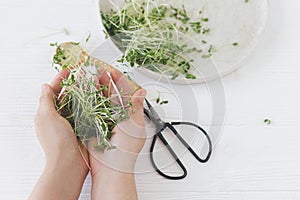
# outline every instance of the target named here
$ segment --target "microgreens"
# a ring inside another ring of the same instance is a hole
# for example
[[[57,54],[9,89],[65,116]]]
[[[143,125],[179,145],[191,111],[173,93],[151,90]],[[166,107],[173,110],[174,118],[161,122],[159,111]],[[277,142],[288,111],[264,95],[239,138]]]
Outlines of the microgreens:
[[[197,77],[190,73],[192,63],[187,59],[188,55],[193,52],[201,53],[203,51],[196,48],[188,48],[178,37],[178,33],[186,34],[191,33],[202,35],[208,34],[210,30],[205,24],[210,20],[206,17],[202,17],[202,12],[199,12],[198,21],[191,18],[192,14],[187,11],[184,6],[178,7],[158,3],[152,0],[127,0],[122,8],[117,11],[111,11],[107,13],[101,11],[101,15],[107,37],[111,37],[117,46],[124,52],[124,56],[118,61],[122,63],[127,62],[132,67],[136,65],[143,67],[158,73],[162,73],[171,76],[172,79],[176,79],[180,74],[184,75],[186,79],[194,79]]]
[[[112,131],[116,124],[126,118],[127,116],[126,110],[120,105],[113,105],[111,100],[116,96],[105,97],[102,92],[108,88],[104,86],[97,87],[94,79],[79,75],[81,77],[75,79],[75,73],[78,73],[79,69],[73,72],[72,72],[70,77],[62,82],[62,86],[66,87],[63,97],[58,104],[57,109],[63,117],[64,117],[69,121],[73,128],[77,137],[81,139],[82,142],[86,142],[92,137],[97,138],[97,146],[96,150],[104,150],[112,147],[109,141],[112,134]],[[87,72],[83,69],[80,69],[82,74]]]
[[[265,124],[270,125],[271,124],[271,120],[269,118],[265,118],[264,121]]]
[[[161,95],[161,94],[159,91],[157,98],[155,100],[156,104],[162,105],[167,104],[170,102],[167,100],[162,100]]]
[[[90,40],[91,36],[91,34],[89,34],[87,38],[85,40],[86,43]]]
[[[163,100],[165,101],[161,101],[160,104],[160,105],[167,104],[170,102],[167,100]]]
[[[71,61],[69,62],[77,61],[77,58],[67,57],[67,55],[77,55],[73,52],[69,52],[66,55],[66,50],[61,48],[61,46],[56,43],[49,45],[57,47],[56,53],[53,57],[53,62],[56,68],[65,69],[69,70],[70,74],[68,78],[62,80],[61,85],[64,88],[58,102],[56,104],[57,111],[69,121],[74,130],[75,135],[85,144],[91,137],[95,137],[98,143],[94,146],[95,150],[102,151],[114,148],[109,141],[113,133],[112,130],[119,122],[127,118],[127,114],[126,110],[133,105],[129,101],[125,107],[122,103],[121,92],[116,88],[114,88],[115,94],[110,94],[106,97],[103,92],[109,93],[109,86],[105,85],[100,86],[97,83],[97,74],[88,69],[91,67],[90,57],[86,58],[84,63],[80,66],[71,70],[68,65],[62,65],[66,59]],[[120,100],[120,104],[113,103],[113,99],[117,98]],[[80,43],[73,43],[75,48]],[[95,66],[96,71],[101,66]],[[114,87],[115,84],[111,78],[111,82]],[[72,51],[69,48],[68,51]]]

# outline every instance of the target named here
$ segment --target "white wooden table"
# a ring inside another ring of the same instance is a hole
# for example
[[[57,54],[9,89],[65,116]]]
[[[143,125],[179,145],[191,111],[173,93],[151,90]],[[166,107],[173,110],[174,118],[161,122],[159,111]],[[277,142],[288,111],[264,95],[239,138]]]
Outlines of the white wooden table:
[[[300,1],[294,0],[271,0],[270,5],[270,13],[268,25],[261,41],[258,47],[241,69],[223,79],[226,97],[226,118],[222,134],[209,163],[205,165],[193,164],[189,167],[190,176],[183,181],[168,181],[153,173],[143,174],[136,176],[140,199],[206,199],[238,200],[267,199],[275,200],[284,199],[300,199],[300,97],[299,93],[300,79],[300,66],[299,62],[300,48]],[[1,93],[0,108],[0,157],[1,161],[0,170],[0,199],[11,200],[25,199],[29,194],[43,169],[45,161],[42,150],[35,136],[33,121],[41,84],[50,81],[56,72],[50,66],[52,51],[49,47],[49,42],[73,40],[81,40],[90,33],[94,34],[90,44],[103,40],[98,14],[97,0],[13,0],[15,1],[0,1],[0,22],[1,26],[0,37],[0,89]],[[88,178],[82,193],[81,199],[89,199],[90,181]],[[269,117],[272,122],[270,126],[263,123],[264,117]],[[69,33],[65,34],[64,29],[68,29]],[[202,86],[197,86],[200,91]]]

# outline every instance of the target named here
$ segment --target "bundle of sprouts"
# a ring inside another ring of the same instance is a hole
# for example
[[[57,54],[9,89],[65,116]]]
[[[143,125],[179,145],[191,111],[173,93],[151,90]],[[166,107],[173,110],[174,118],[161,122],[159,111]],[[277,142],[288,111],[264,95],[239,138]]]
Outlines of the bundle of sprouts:
[[[109,71],[105,71],[110,79],[110,86],[106,85],[101,85],[98,78],[102,67],[94,64],[90,62],[90,57],[81,57],[84,52],[80,48],[79,43],[66,43],[62,45],[52,44],[57,47],[56,53],[53,58],[53,62],[62,69],[69,70],[70,74],[67,79],[63,80],[61,84],[63,88],[56,106],[59,113],[68,120],[73,128],[76,135],[84,144],[92,137],[97,138],[97,144],[93,146],[96,150],[103,151],[109,149],[114,148],[109,141],[113,133],[113,128],[121,121],[127,118],[127,107],[131,104],[125,104],[122,102],[123,96],[114,83]],[[114,94],[110,93],[111,89],[110,87],[114,87]]]
[[[183,74],[188,79],[196,79],[195,75],[191,74],[191,69],[193,60],[188,58],[191,52],[201,53],[200,57],[205,58],[209,58],[212,54],[213,47],[204,40],[200,41],[203,45],[203,49],[191,48],[187,45],[186,36],[196,34],[204,37],[210,30],[207,25],[210,20],[204,16],[202,12],[192,13],[188,13],[184,6],[178,7],[152,0],[127,0],[122,8],[118,8],[116,11],[112,10],[109,12],[101,12],[101,15],[106,35],[112,38],[116,45],[124,52],[124,56],[120,60],[120,62],[127,62],[132,66],[145,67],[153,71],[169,75],[174,79]]]

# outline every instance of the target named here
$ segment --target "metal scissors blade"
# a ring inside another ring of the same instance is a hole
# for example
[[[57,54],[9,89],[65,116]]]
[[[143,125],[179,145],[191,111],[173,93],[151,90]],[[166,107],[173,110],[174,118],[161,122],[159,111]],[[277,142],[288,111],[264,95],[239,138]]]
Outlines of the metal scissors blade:
[[[149,110],[148,110],[144,108],[144,112],[145,114],[152,122],[156,126],[157,132],[161,131],[165,126],[165,122],[160,118],[158,114],[150,103],[146,98],[145,100],[147,105]]]
[[[147,105],[149,109],[152,116],[153,117],[157,120],[161,120],[158,114],[150,103],[146,98],[145,100]]]

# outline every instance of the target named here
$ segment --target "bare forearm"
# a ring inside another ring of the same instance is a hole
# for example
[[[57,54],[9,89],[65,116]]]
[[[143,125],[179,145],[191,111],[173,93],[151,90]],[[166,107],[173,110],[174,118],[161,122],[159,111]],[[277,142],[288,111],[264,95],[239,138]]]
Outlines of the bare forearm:
[[[28,200],[41,200],[39,199],[48,200],[75,200],[79,197],[86,175],[78,173],[77,169],[65,168],[66,169],[50,168],[46,167],[42,175],[39,179],[32,192]]]
[[[114,170],[107,167],[103,167],[100,173],[93,176],[92,199],[93,200],[109,199],[110,200],[136,200],[137,198],[137,194],[134,175],[133,173],[126,173]]]

